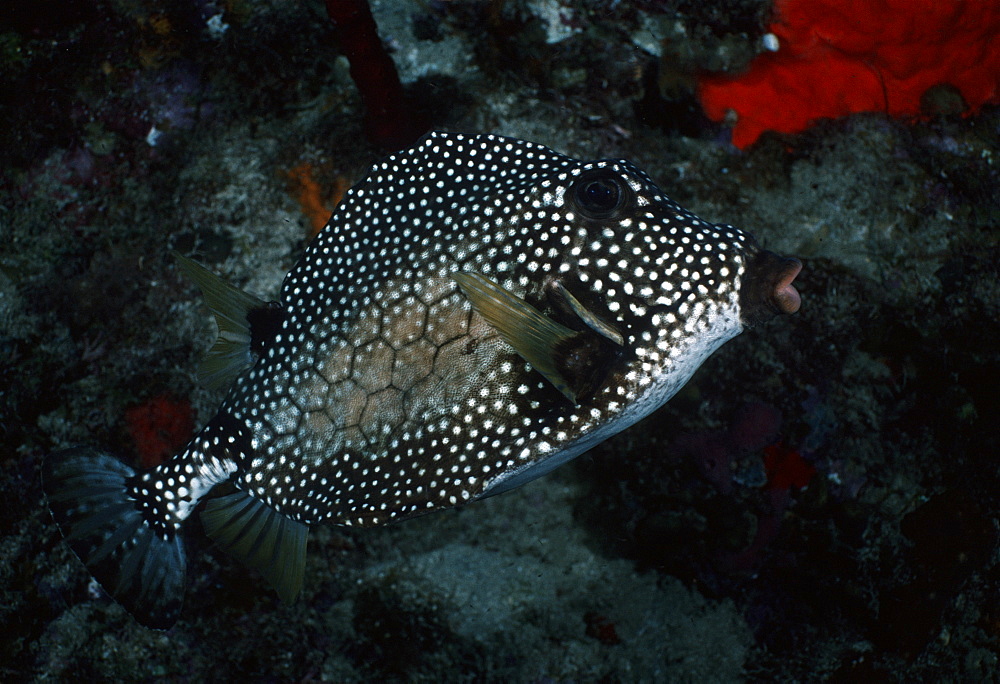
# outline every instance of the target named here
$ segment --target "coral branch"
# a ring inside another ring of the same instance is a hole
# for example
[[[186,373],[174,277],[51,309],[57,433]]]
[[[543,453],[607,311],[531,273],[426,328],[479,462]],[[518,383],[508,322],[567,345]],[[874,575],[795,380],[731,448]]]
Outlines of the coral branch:
[[[366,0],[326,0],[326,8],[334,28],[334,35],[350,64],[350,73],[357,86],[366,110],[365,121],[366,133],[370,141],[387,150],[394,151],[412,145],[428,128],[405,97],[394,63],[382,44],[377,31],[377,27]]]

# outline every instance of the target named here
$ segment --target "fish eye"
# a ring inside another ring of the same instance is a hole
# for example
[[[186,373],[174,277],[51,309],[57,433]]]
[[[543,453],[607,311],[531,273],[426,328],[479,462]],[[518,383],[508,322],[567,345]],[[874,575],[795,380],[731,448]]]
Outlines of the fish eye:
[[[613,215],[623,206],[627,194],[625,186],[616,174],[603,168],[589,174],[585,174],[575,185],[571,196],[582,214],[595,218],[607,218]]]

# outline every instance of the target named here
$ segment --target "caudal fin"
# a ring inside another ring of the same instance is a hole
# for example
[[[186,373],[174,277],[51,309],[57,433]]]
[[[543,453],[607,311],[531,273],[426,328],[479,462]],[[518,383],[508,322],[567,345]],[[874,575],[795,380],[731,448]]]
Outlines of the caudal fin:
[[[133,495],[134,470],[106,452],[90,447],[78,447],[51,454],[46,461],[43,473],[43,485],[53,517],[70,546],[105,590],[142,624],[157,629],[167,629],[176,622],[183,601],[186,563],[182,542],[174,528],[145,519],[143,506]]]

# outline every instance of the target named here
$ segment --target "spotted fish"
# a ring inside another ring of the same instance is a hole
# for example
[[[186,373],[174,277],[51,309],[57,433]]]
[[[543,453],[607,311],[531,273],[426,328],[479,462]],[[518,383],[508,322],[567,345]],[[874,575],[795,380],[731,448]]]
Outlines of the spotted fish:
[[[669,199],[643,172],[624,160],[578,161],[533,143],[490,135],[471,136],[434,132],[410,149],[388,157],[348,192],[328,224],[284,280],[279,302],[265,302],[226,283],[190,259],[178,255],[182,269],[200,286],[216,318],[220,335],[199,373],[209,386],[230,388],[218,412],[177,457],[139,473],[101,449],[81,446],[52,454],[45,462],[44,485],[51,511],[69,543],[103,587],[144,625],[165,629],[177,621],[185,587],[185,554],[179,529],[202,501],[202,525],[211,538],[265,575],[283,599],[292,600],[302,587],[308,527],[315,524],[374,526],[469,502],[516,487],[551,470],[643,418],[675,394],[709,355],[748,324],[799,308],[800,298],[792,284],[801,263],[760,249],[751,235],[733,227],[704,222]]]

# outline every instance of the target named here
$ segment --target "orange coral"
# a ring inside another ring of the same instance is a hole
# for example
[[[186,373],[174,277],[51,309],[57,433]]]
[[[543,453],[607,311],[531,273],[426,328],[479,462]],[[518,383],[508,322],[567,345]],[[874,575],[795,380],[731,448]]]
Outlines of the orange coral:
[[[169,61],[180,54],[180,48],[179,41],[169,18],[166,14],[155,13],[145,17],[140,17],[136,20],[143,33],[138,50],[138,58],[141,65],[145,68],[159,68]]]
[[[324,194],[319,184],[313,177],[314,172],[312,164],[308,162],[303,162],[288,171],[287,175],[293,184],[293,191],[302,211],[310,221],[311,229],[308,237],[311,241],[325,226],[328,221],[332,211],[324,200]],[[344,177],[339,175],[335,178],[329,200],[334,208],[340,202],[349,186],[348,180]]]

